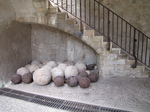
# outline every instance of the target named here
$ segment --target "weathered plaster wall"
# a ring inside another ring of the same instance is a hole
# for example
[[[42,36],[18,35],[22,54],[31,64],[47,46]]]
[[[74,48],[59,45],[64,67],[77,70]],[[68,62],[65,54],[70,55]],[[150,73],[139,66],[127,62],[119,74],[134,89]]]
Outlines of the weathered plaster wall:
[[[67,33],[55,28],[42,25],[32,25],[32,56],[33,60],[46,61],[46,60],[63,61],[67,60],[76,61],[81,60],[87,63],[96,63],[96,54],[93,49],[88,46],[84,43],[75,37]]]
[[[30,25],[26,25],[15,21],[15,12],[12,6],[9,1],[10,0],[0,0],[0,88],[1,86],[1,85],[7,83],[10,79],[11,75],[21,66],[23,66],[29,62],[30,60],[31,62],[31,40],[30,35],[31,29]]]

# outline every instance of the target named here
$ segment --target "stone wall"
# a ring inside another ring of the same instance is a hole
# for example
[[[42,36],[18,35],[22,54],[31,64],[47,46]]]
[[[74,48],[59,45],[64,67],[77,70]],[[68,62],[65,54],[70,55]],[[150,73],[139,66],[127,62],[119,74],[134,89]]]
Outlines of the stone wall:
[[[32,56],[33,60],[46,61],[46,60],[63,61],[67,60],[76,61],[81,60],[87,63],[87,64],[92,63],[96,63],[96,54],[92,48],[91,48],[80,40],[73,36],[67,33],[55,28],[49,26],[39,25],[32,25]]]
[[[8,82],[10,79],[11,75],[15,73],[15,72],[20,66],[24,66],[26,64],[30,61],[31,61],[31,40],[30,35],[31,29],[30,25],[26,25],[15,21],[15,12],[9,0],[0,0],[0,39],[0,87],[4,84]]]

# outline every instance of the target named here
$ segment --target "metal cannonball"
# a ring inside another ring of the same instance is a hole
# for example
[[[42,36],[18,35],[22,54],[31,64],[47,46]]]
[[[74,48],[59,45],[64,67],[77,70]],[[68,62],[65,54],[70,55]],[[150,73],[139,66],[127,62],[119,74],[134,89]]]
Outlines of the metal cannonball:
[[[54,84],[58,87],[63,86],[65,81],[64,82],[64,77],[60,76],[56,76],[58,77],[55,77],[53,81],[54,81]]]
[[[11,81],[15,84],[18,84],[22,82],[22,78],[21,75],[17,74],[15,74],[11,77]]]
[[[33,75],[30,73],[26,73],[28,74],[24,74],[22,77],[22,82],[26,83],[27,84],[32,82],[33,80]]]
[[[88,88],[90,85],[90,79],[87,77],[81,77],[79,80],[79,84],[81,88]]]

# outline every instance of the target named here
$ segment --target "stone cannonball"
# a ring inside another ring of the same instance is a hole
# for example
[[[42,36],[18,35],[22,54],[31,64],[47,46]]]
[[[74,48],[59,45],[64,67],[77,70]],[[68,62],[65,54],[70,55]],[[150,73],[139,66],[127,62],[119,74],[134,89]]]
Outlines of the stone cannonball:
[[[66,79],[72,76],[77,76],[78,75],[78,71],[76,67],[74,66],[68,66],[65,70],[65,77]]]
[[[32,73],[36,70],[39,69],[39,66],[34,64],[30,66],[29,69],[30,73]]]
[[[50,73],[52,69],[52,67],[48,65],[45,65],[41,68],[44,68],[48,70]]]
[[[90,79],[87,77],[81,77],[79,81],[79,84],[81,88],[88,88],[90,85]]]
[[[93,72],[91,72],[88,76],[88,77],[90,80],[90,82],[97,82],[99,78],[99,75],[97,73]]]
[[[28,68],[32,65],[28,64],[24,67],[28,69],[30,69]]]
[[[52,68],[57,67],[57,65],[55,61],[50,61],[45,65],[48,65],[52,67]]]
[[[42,85],[40,86],[47,85],[51,80],[51,76],[50,72],[46,69],[44,68],[40,68],[42,69],[37,69],[33,74],[33,81],[38,85]]]
[[[77,77],[78,81],[79,81],[81,77],[88,77],[88,73],[84,71],[82,71],[82,73],[81,71]]]
[[[62,69],[64,72],[67,67],[67,64],[62,63],[57,66]]]
[[[64,77],[60,76],[58,76],[54,78],[54,84],[58,87],[65,85],[64,84]]]
[[[30,73],[26,73],[28,74],[24,74],[22,77],[22,82],[27,83],[27,84],[32,82],[33,80],[33,75]]]
[[[74,77],[69,77],[67,80],[67,82],[68,86],[72,87],[76,87],[78,84],[78,79],[77,78],[73,76]]]
[[[35,60],[31,62],[31,65],[36,65],[41,64],[41,62],[37,60]]]
[[[22,67],[18,69],[16,73],[21,75],[22,76],[27,73],[29,73],[29,71],[26,67]]]
[[[81,63],[76,63],[75,66],[78,70],[78,72],[86,71],[86,67],[85,64]]]
[[[86,69],[89,70],[93,70],[94,69],[96,64],[88,64],[90,65],[86,65]]]
[[[21,75],[17,74],[14,74],[11,78],[12,83],[17,84],[21,83],[22,82],[22,78]]]
[[[52,80],[54,80],[55,77],[60,76],[64,77],[64,73],[62,69],[57,67],[56,67],[52,69],[51,72],[52,76]]]
[[[74,66],[75,63],[72,61],[65,61],[64,63],[68,66]]]

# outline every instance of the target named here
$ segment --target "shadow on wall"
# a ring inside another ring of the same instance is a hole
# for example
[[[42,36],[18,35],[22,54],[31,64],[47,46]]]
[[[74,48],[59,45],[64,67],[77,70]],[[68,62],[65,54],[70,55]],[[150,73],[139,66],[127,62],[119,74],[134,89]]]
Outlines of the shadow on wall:
[[[96,57],[97,55],[95,51],[90,47],[76,37],[69,34],[61,30],[51,27],[42,25],[34,24],[32,26],[32,31],[31,35],[32,41],[32,59],[35,60],[44,61],[48,60],[61,61],[69,60],[72,61],[76,61],[74,62],[81,60],[85,62],[86,64],[95,63],[96,63]]]
[[[31,61],[31,26],[27,24],[23,24],[15,21],[12,21],[8,28],[3,30],[0,34],[0,61],[0,86],[4,83],[8,82],[10,79],[11,75],[13,75],[18,68],[22,66],[23,66]]]

